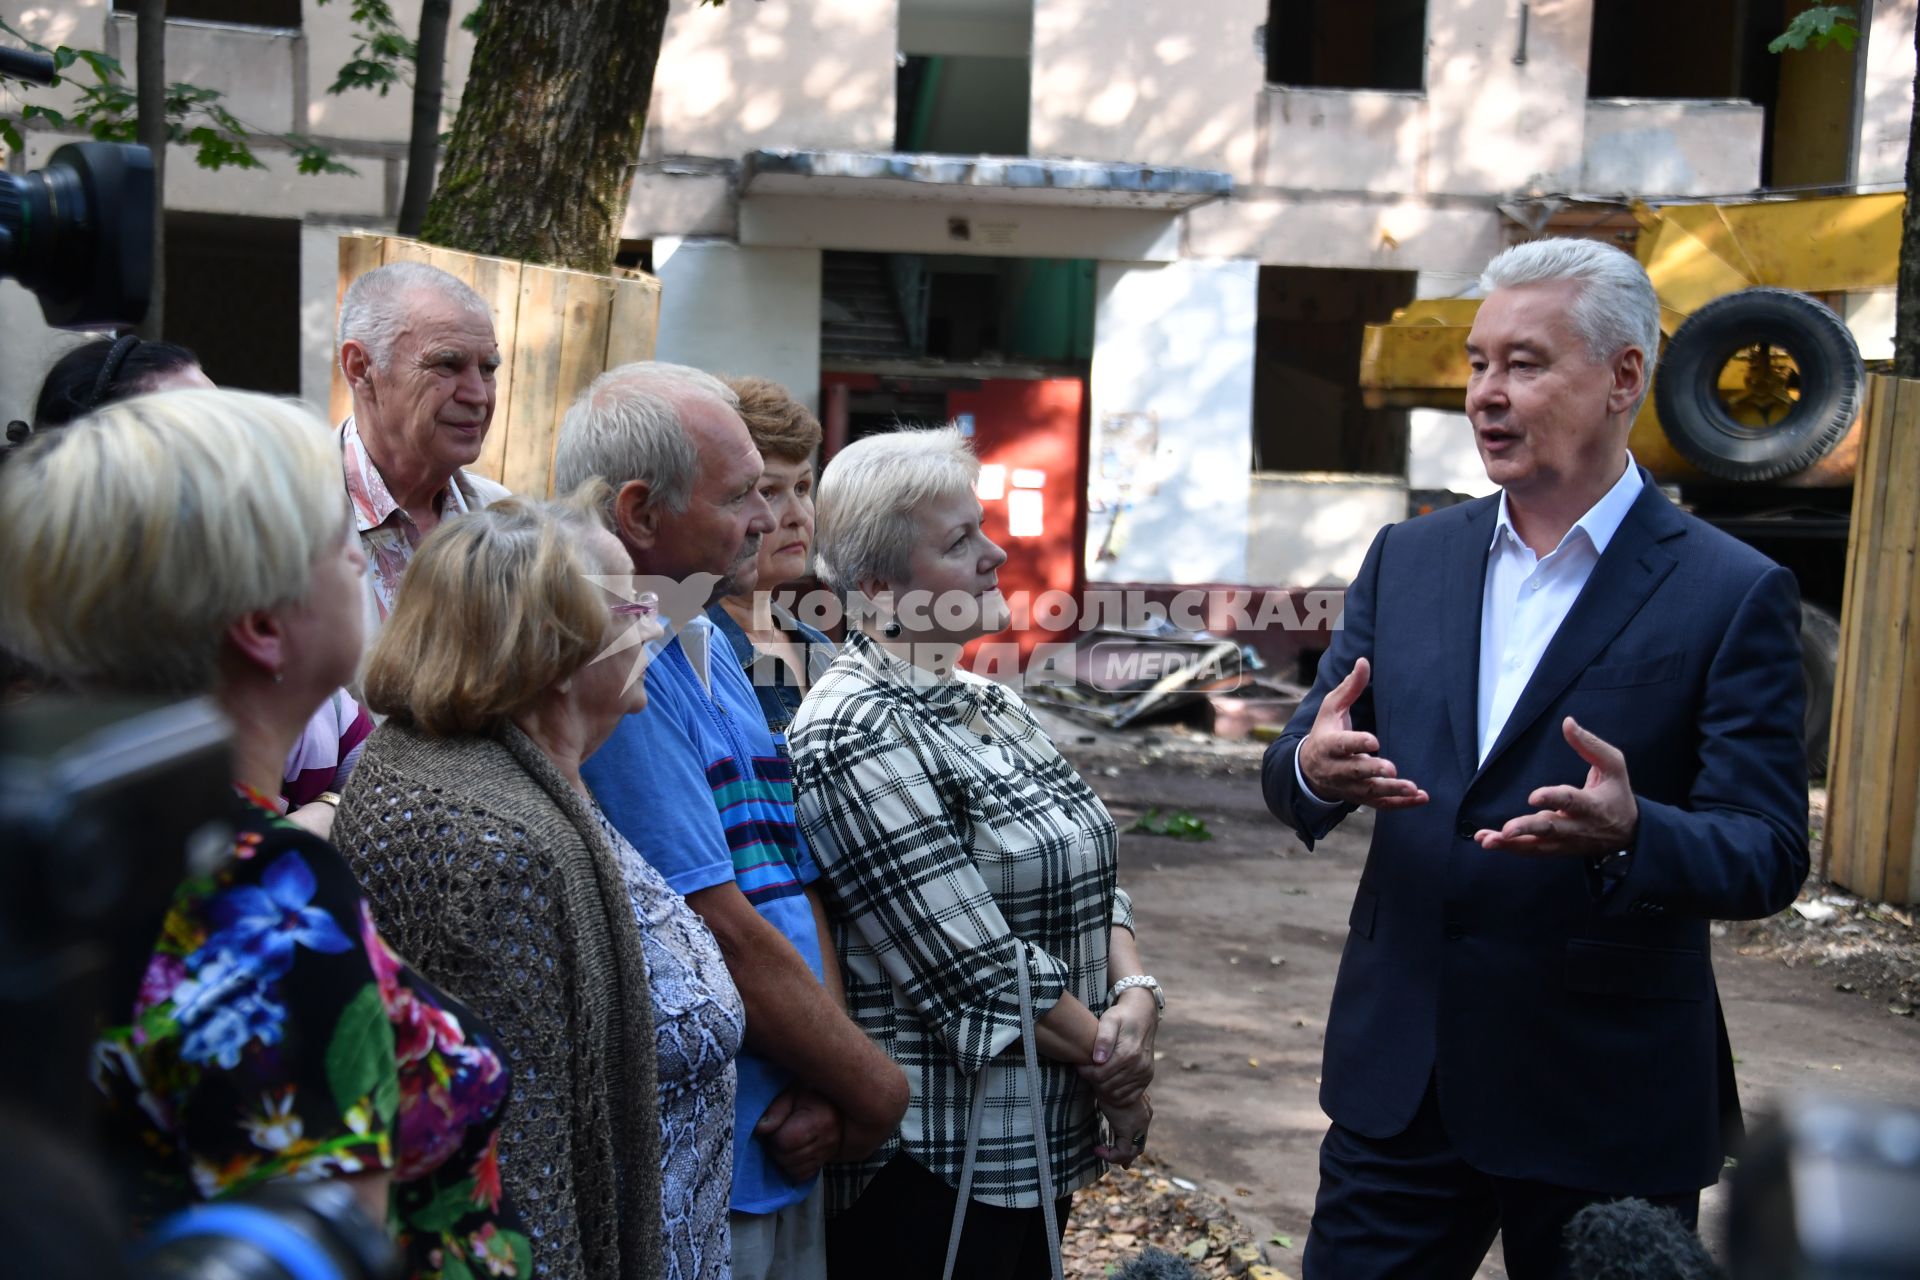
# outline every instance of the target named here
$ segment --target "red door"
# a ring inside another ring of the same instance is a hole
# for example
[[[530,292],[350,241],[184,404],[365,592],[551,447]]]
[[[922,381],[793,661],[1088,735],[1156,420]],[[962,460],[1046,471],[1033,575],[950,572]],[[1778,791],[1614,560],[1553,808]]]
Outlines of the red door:
[[[1023,659],[1037,643],[1070,640],[1071,630],[1045,629],[1047,592],[1057,604],[1076,600],[1081,576],[1080,548],[1084,538],[1085,383],[1075,378],[987,380],[973,389],[948,392],[949,416],[970,434],[983,468],[979,490],[985,512],[984,529],[1008,554],[998,580],[1014,609],[1016,622],[1030,613],[1032,624],[990,637],[984,643],[1017,642]],[[1056,608],[1051,616],[1064,622],[1072,616]]]

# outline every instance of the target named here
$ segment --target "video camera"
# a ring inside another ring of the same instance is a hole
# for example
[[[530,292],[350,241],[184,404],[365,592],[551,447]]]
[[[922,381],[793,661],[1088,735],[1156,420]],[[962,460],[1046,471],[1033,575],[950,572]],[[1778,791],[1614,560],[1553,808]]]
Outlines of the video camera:
[[[156,213],[153,160],[145,146],[91,141],[61,145],[42,169],[19,175],[0,172],[0,276],[15,278],[37,296],[48,323],[59,326],[139,323],[146,314],[151,290],[153,226]],[[45,85],[56,75],[51,57],[0,46],[0,76]]]

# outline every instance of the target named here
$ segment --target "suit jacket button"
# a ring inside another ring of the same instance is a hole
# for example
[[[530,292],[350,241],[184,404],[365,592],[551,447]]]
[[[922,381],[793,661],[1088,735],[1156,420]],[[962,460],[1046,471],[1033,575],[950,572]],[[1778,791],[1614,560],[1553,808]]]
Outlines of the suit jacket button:
[[[1471,840],[1477,828],[1469,821],[1462,819],[1457,824],[1455,829],[1457,837]]]
[[[1456,921],[1448,921],[1445,926],[1444,933],[1447,940],[1458,940],[1465,936],[1466,932],[1464,925]]]

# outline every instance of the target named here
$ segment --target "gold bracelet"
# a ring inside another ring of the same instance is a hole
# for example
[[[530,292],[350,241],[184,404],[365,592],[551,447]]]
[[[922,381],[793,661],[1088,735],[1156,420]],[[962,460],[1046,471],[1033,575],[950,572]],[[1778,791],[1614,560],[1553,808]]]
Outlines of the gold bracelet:
[[[341,805],[342,799],[341,795],[337,792],[329,790],[316,795],[311,803],[324,803],[337,811]]]

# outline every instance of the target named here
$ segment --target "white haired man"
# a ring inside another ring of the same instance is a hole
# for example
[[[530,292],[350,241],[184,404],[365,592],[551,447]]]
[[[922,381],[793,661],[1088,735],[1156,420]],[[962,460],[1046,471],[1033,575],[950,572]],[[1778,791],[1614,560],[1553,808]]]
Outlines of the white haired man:
[[[1346,597],[1345,618],[1310,694],[1262,766],[1268,806],[1311,844],[1360,805],[1377,811],[1326,1028],[1321,1103],[1333,1122],[1321,1149],[1321,1183],[1303,1263],[1307,1278],[1472,1277],[1498,1230],[1515,1280],[1564,1275],[1564,1226],[1586,1204],[1638,1195],[1694,1221],[1700,1189],[1716,1182],[1740,1109],[1709,954],[1710,920],[1766,917],[1792,901],[1809,868],[1796,583],[1785,569],[1670,504],[1626,452],[1630,425],[1649,385],[1659,337],[1656,295],[1637,262],[1606,244],[1560,238],[1513,247],[1490,263],[1470,340],[1467,412],[1488,474],[1502,493],[1380,531]]]
[[[503,486],[463,470],[479,458],[495,407],[495,374],[501,362],[489,307],[469,286],[438,268],[411,262],[389,264],[361,275],[350,286],[341,304],[338,338],[339,363],[352,393],[353,412],[339,428],[346,482],[367,563],[365,606],[368,635],[384,620],[413,551],[442,518],[486,506],[508,493]]]
[[[769,730],[755,690],[723,637],[717,640],[704,610],[722,598],[755,588],[759,540],[776,526],[760,485],[764,466],[730,389],[708,374],[683,366],[642,362],[603,373],[567,413],[556,452],[555,473],[562,490],[598,476],[612,488],[611,523],[638,574],[671,582],[658,592],[676,636],[646,667],[647,711],[627,717],[581,771],[606,819],[712,929],[746,1008],[746,1046],[738,1057],[731,1168],[668,1172],[669,1183],[684,1175],[691,1199],[730,1192],[731,1274],[737,1280],[826,1280],[823,1205],[818,1172],[827,1160],[864,1158],[893,1132],[908,1104],[908,1080],[842,1009],[838,966],[815,882],[820,873],[796,823],[791,767]]]

